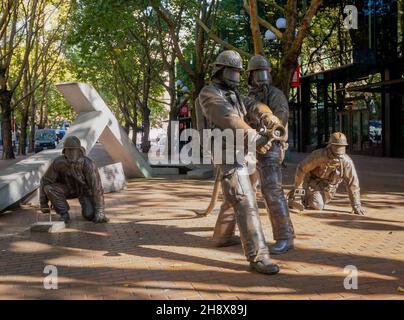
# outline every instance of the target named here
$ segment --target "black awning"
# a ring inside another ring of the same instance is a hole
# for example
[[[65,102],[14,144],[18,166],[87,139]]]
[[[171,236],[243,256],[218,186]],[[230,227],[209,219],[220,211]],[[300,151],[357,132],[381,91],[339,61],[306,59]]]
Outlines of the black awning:
[[[301,77],[301,82],[319,82],[323,81],[329,83],[344,83],[357,81],[365,78],[369,75],[378,72],[378,68],[376,66],[367,64],[352,63],[338,67],[332,68],[328,70],[317,73],[307,75]]]
[[[404,88],[404,78],[399,78],[401,79],[396,79],[384,81],[379,82],[365,85],[346,88],[344,89],[348,92],[379,92],[383,91],[387,89]]]

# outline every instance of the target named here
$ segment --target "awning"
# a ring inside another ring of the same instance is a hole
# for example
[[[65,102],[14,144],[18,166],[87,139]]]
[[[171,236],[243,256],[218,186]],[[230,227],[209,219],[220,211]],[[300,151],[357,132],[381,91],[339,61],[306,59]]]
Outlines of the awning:
[[[346,88],[345,87],[345,91],[350,92],[381,92],[387,89],[400,88],[399,86],[401,86],[401,88],[404,88],[404,78],[399,78],[401,79],[396,79],[384,81],[379,82],[365,85]]]
[[[365,64],[353,63],[338,67],[332,68],[328,70],[317,73],[307,75],[301,77],[301,82],[317,82],[324,81],[330,83],[344,83],[357,81],[366,78],[371,74],[378,72],[377,66]]]

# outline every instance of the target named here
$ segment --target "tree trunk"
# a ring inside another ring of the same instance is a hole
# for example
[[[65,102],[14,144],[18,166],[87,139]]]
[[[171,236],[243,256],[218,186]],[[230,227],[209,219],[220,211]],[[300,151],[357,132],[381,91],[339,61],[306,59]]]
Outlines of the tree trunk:
[[[133,110],[132,127],[133,133],[132,137],[132,141],[135,145],[136,147],[137,143],[138,125],[137,118],[138,114],[137,103],[135,100],[133,103]]]
[[[287,54],[286,54],[282,60],[274,82],[275,85],[280,88],[287,98],[289,98],[289,91],[291,83],[292,76],[295,70],[297,65],[297,61],[298,57],[293,55]]]
[[[136,147],[137,143],[137,132],[138,128],[137,125],[132,125],[132,131],[133,133],[132,138],[132,142]]]
[[[26,98],[21,102],[23,102],[23,106],[21,114],[20,133],[19,132],[18,147],[18,154],[22,155],[26,155],[27,134],[28,120],[30,102],[30,98],[28,94],[30,90],[28,77],[28,66],[27,64],[27,68],[24,69],[23,84],[23,94]]]
[[[22,155],[26,155],[27,134],[28,121],[29,100],[25,101],[24,109],[21,116],[20,130],[19,139],[19,154]]]
[[[168,71],[168,76],[169,90],[168,90],[170,98],[170,99],[169,122],[167,128],[166,142],[166,146],[164,146],[168,149],[166,151],[169,158],[170,160],[172,146],[171,145],[171,122],[176,120],[178,110],[176,107],[177,103],[176,94],[176,90],[175,67],[175,61],[176,60],[171,57],[171,62],[169,67],[167,71]],[[172,55],[176,54],[174,52],[170,54]]]
[[[142,124],[143,128],[142,145],[142,152],[147,154],[151,146],[150,143],[149,139],[150,129],[150,110],[147,105],[147,102],[143,102],[142,107]]]
[[[130,126],[130,122],[126,120],[125,121],[124,128],[123,128],[126,133],[127,134],[129,135]]]
[[[149,139],[150,129],[150,110],[148,107],[148,100],[150,88],[151,80],[151,67],[148,65],[146,68],[144,83],[143,97],[142,102],[142,124],[143,128],[142,145],[142,152],[147,154],[151,146],[150,143]]]
[[[39,129],[41,129],[45,128],[45,125],[47,121],[47,114],[48,104],[47,100],[48,88],[47,82],[45,80],[43,87],[44,85],[43,89],[41,105],[40,110],[40,118],[38,126]]]
[[[21,125],[19,137],[19,152],[17,152],[21,155],[26,155],[27,134],[27,123],[23,124],[26,120],[22,120]]]
[[[260,55],[265,56],[264,49],[263,50],[262,36],[260,31],[260,27],[258,21],[258,16],[257,1],[255,0],[249,0],[250,16],[250,26],[252,34],[254,47],[254,53]]]
[[[147,154],[150,149],[151,145],[149,140],[150,128],[150,110],[147,106],[147,102],[143,104],[142,109],[142,124],[143,128],[142,145],[142,152]]]
[[[167,129],[167,133],[166,146],[167,150],[166,151],[169,158],[170,160],[171,158],[171,154],[173,146],[172,147],[171,141],[172,121],[177,121],[178,109],[178,105],[179,101],[177,101],[175,90],[175,89],[170,94],[171,101],[170,102],[169,121]]]
[[[15,157],[12,144],[12,110],[11,106],[12,92],[5,90],[0,90],[0,103],[2,119],[1,126],[1,133],[2,139],[3,149],[2,160],[9,159],[14,159]]]
[[[35,94],[32,94],[30,98],[31,102],[31,118],[30,125],[29,144],[28,152],[33,154],[34,150],[35,137],[35,133],[36,127],[35,129],[36,121],[36,111]]]

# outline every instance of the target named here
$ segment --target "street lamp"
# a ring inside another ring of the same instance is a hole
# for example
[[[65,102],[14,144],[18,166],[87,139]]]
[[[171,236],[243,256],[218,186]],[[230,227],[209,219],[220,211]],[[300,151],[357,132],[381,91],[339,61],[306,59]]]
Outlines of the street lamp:
[[[287,20],[285,18],[281,17],[276,20],[276,27],[283,33],[286,29],[287,24]],[[265,33],[265,39],[269,41],[273,41],[277,40],[277,37],[275,33],[268,29]]]
[[[268,29],[265,33],[265,39],[269,41],[276,40],[276,38],[277,38],[275,33],[274,33],[270,30]]]
[[[265,33],[264,37],[268,42],[268,47],[269,51],[273,51],[276,52],[277,60],[277,61],[279,65],[280,55],[281,43],[280,39],[278,39],[276,34],[270,30],[268,29]],[[287,25],[287,21],[285,18],[281,17],[276,20],[276,27],[283,33],[285,30]]]
[[[281,17],[282,18],[277,19],[276,23],[276,27],[281,30],[281,31],[286,29],[287,21],[285,18]]]

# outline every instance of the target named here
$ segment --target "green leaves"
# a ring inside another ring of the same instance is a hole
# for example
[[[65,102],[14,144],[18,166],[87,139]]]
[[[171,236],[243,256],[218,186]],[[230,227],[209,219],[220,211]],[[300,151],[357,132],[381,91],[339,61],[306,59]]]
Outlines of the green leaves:
[[[80,80],[92,83],[100,92],[117,114],[122,115],[122,108],[126,108],[125,114],[131,114],[136,118],[131,121],[138,121],[133,109],[137,109],[143,101],[147,101],[150,97],[158,98],[162,94],[163,86],[155,79],[157,75],[151,74],[146,74],[144,66],[151,63],[155,65],[161,64],[155,48],[151,45],[153,38],[153,20],[152,13],[148,7],[147,1],[119,1],[97,0],[81,0],[72,17],[72,28],[69,36],[68,57]],[[162,109],[158,104],[150,104],[152,117],[162,115]],[[152,77],[149,96],[144,96],[144,85],[146,77]]]

